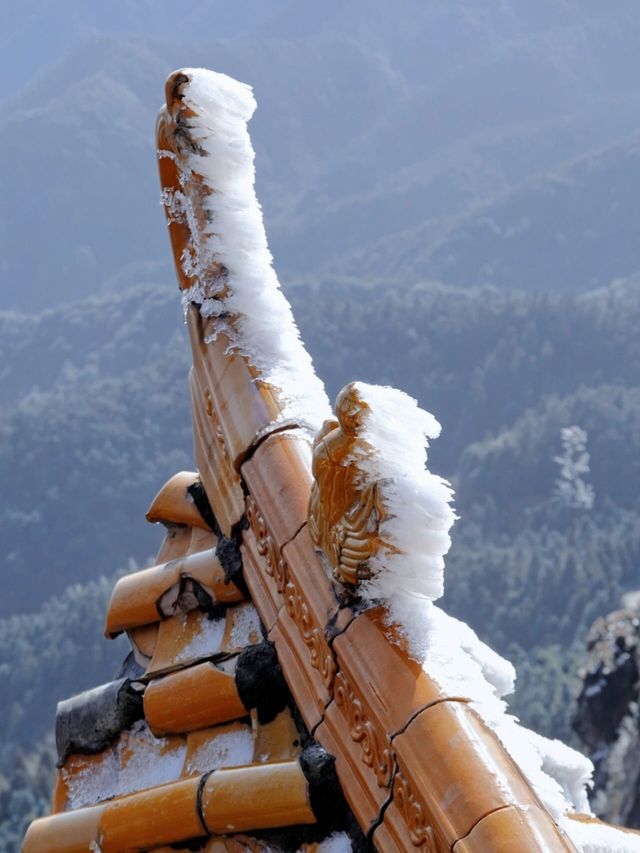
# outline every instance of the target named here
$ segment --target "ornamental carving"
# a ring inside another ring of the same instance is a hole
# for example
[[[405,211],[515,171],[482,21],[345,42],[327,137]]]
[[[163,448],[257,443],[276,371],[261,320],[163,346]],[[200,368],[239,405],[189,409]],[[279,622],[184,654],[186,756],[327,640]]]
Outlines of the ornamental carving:
[[[327,643],[323,632],[314,620],[308,605],[294,584],[289,579],[285,591],[285,603],[287,612],[298,628],[301,636],[310,653],[311,666],[319,672],[325,688],[330,689],[334,679],[336,668],[334,657]]]
[[[280,552],[253,497],[249,495],[246,502],[246,515],[249,526],[255,536],[258,553],[264,558],[266,572],[275,582],[277,591],[283,596],[288,580],[288,569],[286,561]]]
[[[368,456],[370,449],[360,435],[368,405],[360,396],[354,384],[349,384],[338,394],[335,406],[337,420],[326,420],[314,440],[312,470],[314,477],[309,508],[309,532],[314,545],[326,555],[336,577],[345,584],[355,585],[359,580],[371,577],[369,562],[378,549],[380,543],[378,529],[383,514],[376,482],[367,482],[358,463]]]
[[[404,818],[412,845],[426,853],[437,853],[437,845],[434,830],[429,824],[423,806],[416,798],[409,783],[399,771],[394,780],[394,801]]]
[[[231,468],[231,463],[224,436],[216,411],[212,395],[208,388],[204,392],[205,404],[205,409],[211,425],[213,435],[217,444],[222,457],[227,465]]]
[[[391,781],[393,762],[389,746],[382,742],[381,738],[371,721],[367,719],[362,700],[356,694],[352,686],[347,680],[343,673],[339,672],[335,679],[334,698],[337,705],[342,709],[348,723],[350,735],[353,741],[360,744],[362,762],[374,771],[378,786],[382,788],[388,788]]]

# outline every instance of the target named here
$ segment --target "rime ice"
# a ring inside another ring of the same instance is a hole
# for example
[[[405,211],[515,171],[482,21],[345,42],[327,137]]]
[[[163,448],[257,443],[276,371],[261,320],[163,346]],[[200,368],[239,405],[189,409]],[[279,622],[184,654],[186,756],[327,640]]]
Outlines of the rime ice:
[[[449,484],[426,469],[428,440],[439,436],[441,426],[431,414],[419,408],[415,400],[395,389],[355,382],[356,391],[366,403],[364,425],[359,435],[366,443],[368,452],[354,460],[363,473],[363,479],[381,482],[386,516],[379,525],[381,539],[387,544],[371,561],[374,577],[358,588],[363,597],[373,604],[383,599],[388,606],[389,619],[401,628],[411,654],[447,696],[466,697],[487,725],[492,729],[532,785],[543,804],[582,851],[640,851],[640,841],[628,833],[564,818],[567,812],[590,813],[586,791],[594,769],[587,758],[558,740],[549,740],[521,726],[508,712],[503,697],[513,692],[516,672],[511,664],[482,642],[468,625],[452,617],[433,603],[443,592],[444,558],[451,544],[449,532],[456,517],[450,503],[454,495]]]
[[[203,179],[208,191],[203,202],[207,219],[204,227],[190,220],[193,215],[188,199],[176,193],[169,203],[189,222],[195,251],[182,259],[186,273],[198,277],[198,283],[184,294],[185,301],[199,304],[202,315],[220,317],[218,329],[229,335],[233,345],[259,370],[263,381],[284,393],[283,419],[295,421],[316,431],[330,412],[324,386],[313,370],[311,359],[300,340],[290,307],[280,288],[268,247],[261,211],[254,189],[254,153],[246,126],[256,107],[251,88],[225,75],[202,69],[188,69],[184,72],[191,80],[183,87],[183,103],[196,114],[188,120],[189,134],[198,149],[188,155],[188,168]],[[224,294],[208,287],[207,271],[214,262],[226,267]],[[229,315],[234,318],[233,324],[224,320]]]

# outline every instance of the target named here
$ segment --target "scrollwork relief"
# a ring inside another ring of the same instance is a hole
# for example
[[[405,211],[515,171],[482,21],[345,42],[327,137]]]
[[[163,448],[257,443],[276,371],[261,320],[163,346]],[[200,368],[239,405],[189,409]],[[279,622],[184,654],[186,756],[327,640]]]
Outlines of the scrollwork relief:
[[[336,670],[335,660],[322,631],[320,627],[315,623],[308,605],[295,585],[290,579],[285,590],[285,603],[287,612],[298,628],[301,636],[310,653],[311,666],[319,672],[325,687],[329,690],[333,682]]]
[[[347,680],[343,673],[339,672],[335,679],[334,697],[337,705],[342,708],[348,724],[350,735],[353,741],[360,744],[363,763],[374,771],[378,787],[386,788],[390,785],[393,762],[389,747],[381,742],[381,738],[371,721],[367,719],[363,701],[356,694],[352,686]]]
[[[255,536],[258,553],[265,559],[265,571],[275,582],[277,591],[283,595],[288,581],[288,569],[286,561],[277,547],[254,498],[249,494],[246,503],[246,514],[249,526]]]
[[[409,783],[399,771],[395,776],[394,789],[394,801],[406,822],[411,843],[425,853],[437,853],[436,839],[433,828],[429,824],[423,806],[416,798]]]

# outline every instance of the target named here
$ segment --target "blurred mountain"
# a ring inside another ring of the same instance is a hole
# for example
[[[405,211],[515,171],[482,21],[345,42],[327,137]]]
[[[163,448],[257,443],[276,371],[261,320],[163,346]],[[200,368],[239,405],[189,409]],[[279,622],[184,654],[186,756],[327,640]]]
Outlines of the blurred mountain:
[[[628,139],[570,162],[549,174],[526,181],[516,188],[457,217],[429,222],[371,243],[336,265],[343,275],[369,275],[395,282],[425,278],[466,286],[489,284],[502,288],[517,287],[530,291],[579,290],[600,287],[616,278],[630,276],[638,270],[638,244],[636,223],[640,217],[640,135],[635,134]]]
[[[5,91],[11,91],[36,77],[48,66],[60,60],[84,42],[98,36],[121,38],[124,34],[154,38],[201,38],[204,30],[212,37],[231,37],[250,33],[258,29],[283,7],[283,0],[270,0],[268,5],[258,0],[245,0],[232,4],[217,0],[196,0],[178,11],[170,0],[113,0],[108,5],[88,4],[82,0],[25,0],[19,5],[7,5],[3,10],[3,31],[0,43],[0,56],[5,72]]]
[[[234,5],[198,2],[179,16],[169,4],[119,0],[108,11],[72,0],[59,4],[32,0],[23,11],[11,10],[0,50],[13,77],[5,88],[0,133],[4,154],[0,171],[4,192],[0,204],[0,307],[36,311],[124,282],[131,271],[154,266],[160,277],[171,275],[155,176],[153,125],[165,75],[174,67],[208,65],[253,83],[260,106],[251,126],[257,152],[258,189],[274,254],[285,281],[316,280],[335,274],[394,282],[430,278],[465,286],[482,284],[538,290],[584,290],[640,270],[638,243],[632,231],[638,193],[637,133],[640,128],[640,99],[634,83],[640,69],[637,42],[640,24],[628,0],[606,10],[593,3],[488,2],[481,10],[473,2],[329,2],[316,7],[283,0],[265,6],[253,0]]]

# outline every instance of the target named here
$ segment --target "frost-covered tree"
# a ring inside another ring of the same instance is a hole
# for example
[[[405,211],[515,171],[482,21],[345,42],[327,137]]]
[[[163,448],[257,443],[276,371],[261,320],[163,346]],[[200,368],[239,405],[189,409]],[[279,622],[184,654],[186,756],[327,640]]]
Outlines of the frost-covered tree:
[[[561,429],[562,452],[560,456],[555,456],[554,460],[560,467],[559,475],[556,481],[554,492],[554,497],[565,507],[572,510],[590,510],[593,506],[595,496],[593,487],[586,479],[590,472],[590,456],[586,448],[588,435],[586,431],[577,425]]]

